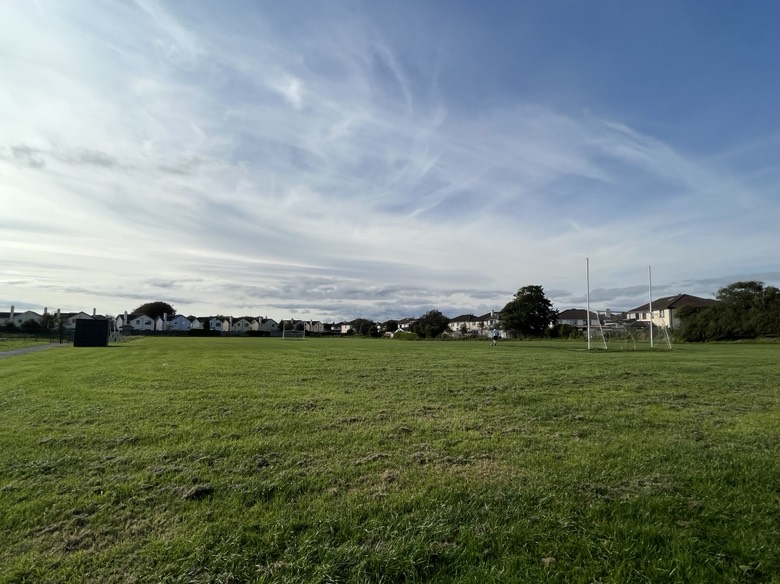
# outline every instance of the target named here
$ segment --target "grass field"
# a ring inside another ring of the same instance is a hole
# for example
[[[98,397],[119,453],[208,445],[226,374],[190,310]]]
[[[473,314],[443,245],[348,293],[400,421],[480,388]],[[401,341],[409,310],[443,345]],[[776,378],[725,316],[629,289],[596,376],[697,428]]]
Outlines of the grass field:
[[[12,357],[0,362],[0,582],[780,582],[780,344],[676,345],[672,351],[583,351],[584,343],[505,342],[494,348],[483,342],[402,342],[389,340],[327,339],[145,338],[106,348],[68,348]]]

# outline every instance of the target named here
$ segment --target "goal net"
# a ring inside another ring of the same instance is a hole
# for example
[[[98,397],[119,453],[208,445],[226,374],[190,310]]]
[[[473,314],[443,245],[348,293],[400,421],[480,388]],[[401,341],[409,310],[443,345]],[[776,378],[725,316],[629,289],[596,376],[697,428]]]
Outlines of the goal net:
[[[289,330],[282,330],[282,339],[301,339],[305,338],[305,331]]]

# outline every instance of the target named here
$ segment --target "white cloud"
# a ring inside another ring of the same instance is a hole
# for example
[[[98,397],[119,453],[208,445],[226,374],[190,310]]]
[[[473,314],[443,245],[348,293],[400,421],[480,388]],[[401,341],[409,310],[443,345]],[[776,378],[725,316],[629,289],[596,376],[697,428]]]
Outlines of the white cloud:
[[[301,108],[303,103],[303,84],[301,80],[289,75],[285,75],[280,81],[272,86],[275,90],[279,92],[290,105],[296,110]]]

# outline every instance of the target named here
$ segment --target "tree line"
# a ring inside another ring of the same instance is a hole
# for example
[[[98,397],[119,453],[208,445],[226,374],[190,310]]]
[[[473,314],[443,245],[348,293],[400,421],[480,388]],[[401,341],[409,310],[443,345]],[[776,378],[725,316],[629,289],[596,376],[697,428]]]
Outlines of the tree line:
[[[675,334],[680,340],[690,342],[719,341],[780,337],[780,289],[773,286],[767,286],[761,281],[739,281],[722,288],[717,293],[715,298],[721,302],[713,306],[701,308],[684,307],[679,309],[677,314],[681,324]]]

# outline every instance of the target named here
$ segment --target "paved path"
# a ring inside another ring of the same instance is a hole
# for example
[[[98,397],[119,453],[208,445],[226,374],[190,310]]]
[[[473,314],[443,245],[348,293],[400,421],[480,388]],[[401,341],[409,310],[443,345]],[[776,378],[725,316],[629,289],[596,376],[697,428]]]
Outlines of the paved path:
[[[37,344],[29,347],[25,347],[6,351],[0,351],[0,359],[17,355],[60,347],[66,347],[70,346],[70,343],[50,343],[46,344]]]

